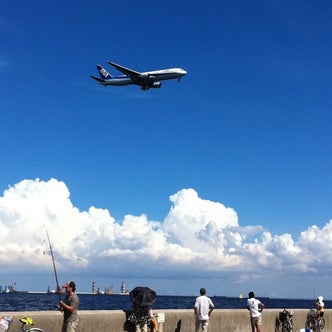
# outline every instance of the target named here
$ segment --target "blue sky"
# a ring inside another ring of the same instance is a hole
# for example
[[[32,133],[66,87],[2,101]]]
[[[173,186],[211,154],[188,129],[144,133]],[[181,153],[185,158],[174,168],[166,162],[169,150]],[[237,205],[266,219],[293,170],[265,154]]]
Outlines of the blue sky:
[[[161,293],[193,294],[203,284],[214,293],[230,295],[253,288],[264,296],[312,296],[313,292],[326,291],[332,258],[328,251],[332,234],[330,227],[332,208],[331,106],[332,4],[324,1],[210,1],[206,2],[146,1],[49,2],[32,1],[25,7],[18,1],[2,1],[0,7],[0,69],[1,99],[0,188],[1,192],[0,219],[3,241],[9,245],[0,251],[1,285],[18,279],[18,289],[34,288],[35,277],[29,282],[13,267],[9,270],[4,268],[10,251],[17,260],[22,259],[22,252],[9,235],[24,228],[32,239],[25,246],[36,251],[42,240],[31,231],[47,223],[54,242],[61,276],[65,279],[76,278],[84,290],[90,288],[92,277],[98,280],[101,287],[126,280],[129,288],[139,281],[152,285]],[[112,73],[118,74],[108,63],[109,60],[140,71],[177,67],[183,67],[188,73],[181,81],[164,81],[161,89],[140,90],[137,86],[102,88],[88,76],[97,74],[95,64],[100,63]],[[105,243],[99,252],[91,249],[92,244],[81,236],[92,229],[100,229],[94,240]],[[144,253],[154,263],[146,270],[138,268],[133,273],[132,258],[142,259]],[[132,246],[136,235],[144,238],[157,235],[163,245],[150,247],[143,241]],[[75,250],[76,263],[74,273],[69,259],[70,243],[82,243]],[[51,273],[44,257],[39,267],[31,267],[31,273]],[[98,238],[102,229],[110,227],[117,237]],[[91,209],[109,212],[100,222]],[[176,247],[182,260],[165,256]],[[193,269],[194,262],[203,262],[206,272]],[[26,211],[26,201],[43,212]],[[280,291],[282,281],[289,281],[289,290]],[[295,255],[291,264],[284,255],[289,251]],[[303,286],[294,291],[294,285],[304,278]],[[106,269],[103,259],[118,268]],[[121,265],[114,256],[117,251],[121,253]],[[263,249],[265,259],[260,261],[258,251]],[[267,272],[275,275],[275,279],[266,278]],[[52,205],[52,217],[46,213]],[[85,230],[87,214],[90,224]]]

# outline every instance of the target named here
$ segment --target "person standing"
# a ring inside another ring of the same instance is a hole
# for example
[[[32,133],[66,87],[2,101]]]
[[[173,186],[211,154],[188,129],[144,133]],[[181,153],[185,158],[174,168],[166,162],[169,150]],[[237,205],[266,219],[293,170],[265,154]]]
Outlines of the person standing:
[[[317,318],[318,320],[322,317],[324,316],[324,304],[323,300],[324,300],[323,296],[318,296],[315,304],[316,309],[317,313]]]
[[[135,303],[133,303],[133,308],[132,312],[128,318],[128,319],[131,323],[135,324],[135,332],[148,332],[148,328],[150,325],[151,319],[153,315],[152,309],[150,307],[146,306],[141,306]]]
[[[264,308],[264,304],[259,300],[255,298],[254,292],[250,291],[248,295],[247,306],[247,308],[250,312],[251,324],[252,332],[256,332],[254,331],[261,332],[262,316],[262,312]]]
[[[206,296],[206,292],[205,288],[201,288],[200,291],[200,296],[196,298],[195,304],[194,307],[194,313],[196,317],[195,326],[195,332],[201,332],[199,331],[207,332],[208,330],[209,319],[211,314],[215,307],[212,301],[209,297]]]
[[[64,300],[59,302],[59,306],[60,310],[64,315],[63,317],[62,332],[75,332],[77,328],[78,324],[78,315],[77,310],[79,306],[79,298],[75,292],[76,288],[75,282],[71,281],[62,286],[62,287],[66,289],[66,296]]]

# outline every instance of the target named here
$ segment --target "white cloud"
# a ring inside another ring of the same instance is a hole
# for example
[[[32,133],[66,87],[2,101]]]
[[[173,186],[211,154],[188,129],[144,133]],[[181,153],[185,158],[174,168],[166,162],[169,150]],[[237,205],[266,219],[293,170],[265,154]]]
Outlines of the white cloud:
[[[294,240],[290,234],[274,235],[260,225],[240,227],[236,211],[219,203],[200,198],[194,189],[183,189],[169,197],[172,205],[164,221],[150,221],[146,215],[137,216],[126,215],[123,220],[117,221],[110,215],[108,210],[92,207],[87,211],[80,211],[71,203],[69,190],[64,183],[55,179],[44,181],[37,180],[24,180],[6,190],[0,200],[0,264],[2,273],[22,273],[21,261],[34,272],[51,270],[49,254],[43,256],[43,251],[49,252],[44,224],[50,235],[57,266],[61,273],[85,274],[89,273],[112,274],[136,274],[138,278],[147,274],[156,277],[162,275],[176,277],[179,272],[187,271],[193,277],[207,276],[210,272],[215,276],[219,274],[234,276],[233,283],[265,278],[266,274],[303,273],[328,270],[332,260],[332,220],[321,229],[316,226],[310,227],[302,232],[298,240]]]

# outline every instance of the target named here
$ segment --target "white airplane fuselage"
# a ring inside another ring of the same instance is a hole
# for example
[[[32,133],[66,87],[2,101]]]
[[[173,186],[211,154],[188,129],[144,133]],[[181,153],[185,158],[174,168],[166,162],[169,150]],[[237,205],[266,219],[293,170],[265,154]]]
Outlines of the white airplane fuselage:
[[[172,68],[168,69],[158,70],[146,72],[141,73],[141,78],[149,81],[154,82],[172,79],[179,79],[183,76],[187,74],[188,73],[184,70],[180,68]],[[137,84],[130,76],[126,75],[119,75],[107,81],[102,85],[106,85],[121,86],[126,85]]]
[[[147,72],[138,72],[133,70],[111,62],[109,62],[110,64],[123,73],[123,75],[115,76],[110,75],[101,65],[97,65],[97,68],[100,74],[100,79],[94,76],[90,76],[94,79],[98,81],[98,83],[104,86],[121,86],[135,84],[140,86],[144,90],[151,88],[161,88],[161,81],[173,79],[179,79],[188,73],[183,68],[172,68],[159,70],[155,70]]]

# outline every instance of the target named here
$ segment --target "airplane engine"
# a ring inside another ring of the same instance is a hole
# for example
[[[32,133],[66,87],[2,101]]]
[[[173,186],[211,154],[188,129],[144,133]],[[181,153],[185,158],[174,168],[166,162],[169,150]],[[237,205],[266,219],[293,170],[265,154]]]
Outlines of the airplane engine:
[[[152,84],[152,88],[160,88],[162,84],[161,82],[155,82]]]
[[[149,73],[144,73],[139,76],[142,78],[152,78],[152,80],[155,76]]]

